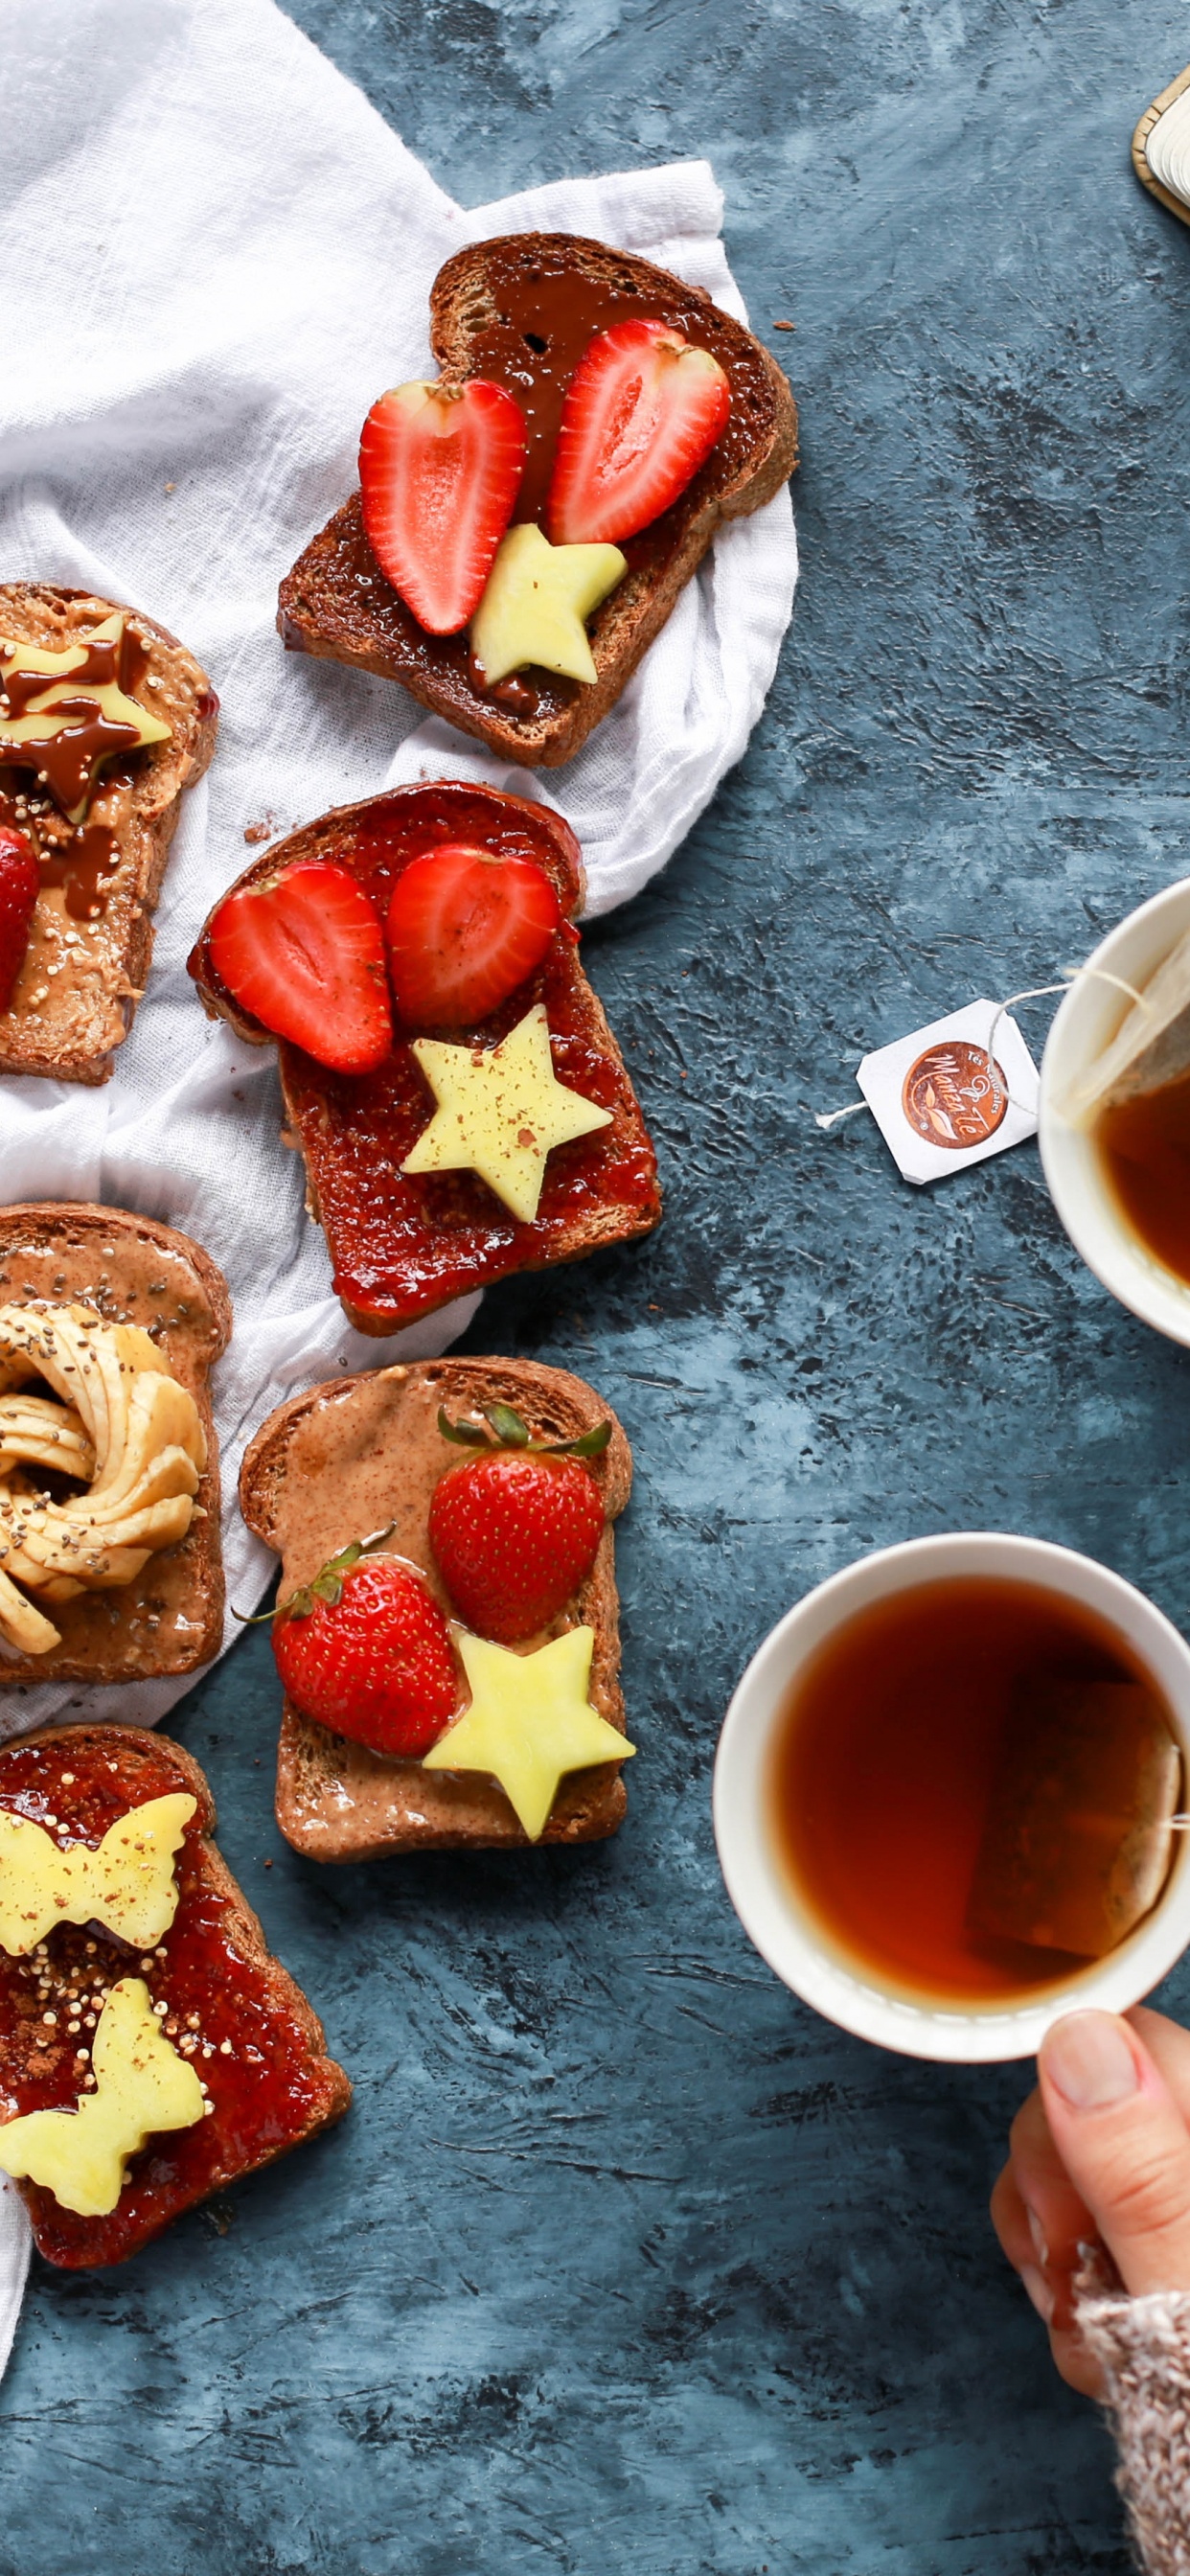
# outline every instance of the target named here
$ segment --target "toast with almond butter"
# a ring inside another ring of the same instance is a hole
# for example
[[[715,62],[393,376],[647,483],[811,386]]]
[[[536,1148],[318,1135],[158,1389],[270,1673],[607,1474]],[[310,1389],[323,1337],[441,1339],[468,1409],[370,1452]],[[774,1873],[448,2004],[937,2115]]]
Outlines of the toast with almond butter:
[[[70,2268],[121,2263],[195,2203],[287,2153],[340,2118],[351,2100],[351,2083],[326,2052],[323,2025],[277,1958],[212,1839],[216,1811],[204,1774],[189,1754],[165,1736],[119,1725],[82,1725],[41,1732],[0,1750],[0,2169],[13,2174],[30,2213],[36,2245],[49,2262]]]
[[[147,980],[153,944],[153,918],[185,790],[201,777],[212,758],[219,701],[194,657],[167,630],[145,616],[84,592],[20,581],[0,587],[0,842],[32,852],[37,868],[31,914],[6,904],[0,949],[0,1072],[46,1076],[93,1085],[107,1081]]]
[[[310,543],[281,586],[278,625],[288,650],[340,660],[397,682],[425,706],[518,764],[553,767],[570,759],[617,699],[725,520],[754,512],[772,498],[797,465],[797,414],[789,384],[764,346],[704,293],[636,256],[566,233],[528,233],[480,242],[456,253],[437,275],[430,296],[430,339],[444,405],[476,382],[509,395],[524,419],[524,465],[511,507],[512,529],[544,525],[567,392],[596,339],[640,320],[662,325],[685,351],[705,352],[726,380],[731,404],[725,426],[679,495],[646,524],[619,540],[623,573],[585,622],[593,669],[587,679],[525,660],[497,679],[479,658],[469,620],[455,632],[431,631],[381,567],[357,492]]]
[[[566,821],[550,808],[488,788],[443,779],[335,810],[276,845],[249,866],[210,914],[188,963],[205,1006],[253,1044],[276,1035],[289,1136],[305,1158],[308,1209],[326,1233],[336,1292],[357,1329],[380,1336],[515,1271],[551,1266],[650,1231],[661,1213],[655,1154],[618,1047],[581,964],[575,918],[585,898],[581,851]],[[448,898],[458,870],[481,876],[486,904],[500,912],[496,981],[480,987],[467,979],[491,964],[490,922],[474,958],[455,953],[467,934]],[[418,883],[430,890],[410,908],[397,942],[393,917]]]
[[[108,1684],[191,1672],[220,1651],[224,1607],[218,1463],[209,1374],[231,1335],[231,1303],[222,1275],[202,1247],[175,1229],[135,1213],[80,1203],[19,1204],[0,1211],[0,1705],[11,1723],[17,1690],[34,1681],[66,1679]]]
[[[529,1659],[576,1630],[590,1637],[589,1709],[605,1730],[625,1734],[613,1530],[631,1485],[631,1448],[615,1416],[590,1387],[566,1371],[520,1360],[448,1358],[323,1383],[271,1414],[248,1447],[240,1476],[240,1503],[247,1526],[281,1557],[281,1601],[313,1583],[327,1562],[380,1531],[384,1553],[413,1571],[448,1618],[456,1606],[430,1536],[431,1510],[444,1478],[460,1463],[459,1428],[474,1427],[476,1459],[491,1416],[506,1428],[509,1409],[536,1444],[582,1444],[603,1512],[589,1569],[553,1617],[503,1650]],[[617,1830],[627,1807],[619,1760],[606,1758],[562,1775],[541,1833],[529,1835],[494,1774],[450,1766],[451,1730],[435,1735],[432,1769],[421,1760],[392,1758],[305,1715],[286,1694],[279,1741],[276,1810],[280,1830],[297,1850],[323,1861],[346,1861],[422,1849],[498,1848],[602,1839]],[[443,1434],[443,1415],[457,1436]]]

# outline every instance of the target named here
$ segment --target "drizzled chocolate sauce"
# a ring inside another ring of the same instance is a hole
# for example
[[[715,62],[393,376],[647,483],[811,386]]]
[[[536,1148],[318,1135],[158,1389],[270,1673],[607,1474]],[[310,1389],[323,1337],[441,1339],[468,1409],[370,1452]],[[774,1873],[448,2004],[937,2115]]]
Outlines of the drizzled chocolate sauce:
[[[113,755],[140,747],[136,726],[111,721],[89,693],[113,682],[131,697],[149,659],[144,643],[125,625],[120,637],[78,638],[86,657],[66,674],[0,670],[0,691],[8,703],[1,712],[11,721],[26,715],[35,700],[66,677],[73,694],[56,700],[52,709],[55,731],[2,747],[13,766],[34,768],[64,812],[71,813],[90,798],[101,763]]]
[[[115,833],[104,824],[90,823],[80,828],[65,849],[54,854],[40,853],[42,885],[65,886],[65,909],[72,918],[84,920],[100,919],[106,909],[106,890],[102,881],[117,869],[119,852]]]

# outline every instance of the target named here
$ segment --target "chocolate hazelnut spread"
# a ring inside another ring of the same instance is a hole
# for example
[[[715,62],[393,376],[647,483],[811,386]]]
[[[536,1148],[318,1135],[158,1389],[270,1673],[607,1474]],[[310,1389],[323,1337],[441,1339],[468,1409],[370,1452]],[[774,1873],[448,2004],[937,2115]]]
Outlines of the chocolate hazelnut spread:
[[[528,452],[512,520],[543,525],[563,402],[571,378],[595,335],[628,320],[659,319],[670,323],[692,343],[718,354],[714,307],[694,291],[676,286],[671,294],[643,288],[628,270],[618,284],[585,273],[562,248],[527,265],[522,261],[495,253],[488,273],[492,319],[471,332],[469,373],[500,383],[516,399],[526,425]]]

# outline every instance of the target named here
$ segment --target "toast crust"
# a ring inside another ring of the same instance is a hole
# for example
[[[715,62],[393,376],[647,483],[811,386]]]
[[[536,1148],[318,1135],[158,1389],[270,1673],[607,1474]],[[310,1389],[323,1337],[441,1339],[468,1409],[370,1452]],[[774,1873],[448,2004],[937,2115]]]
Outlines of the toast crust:
[[[174,727],[172,739],[146,748],[98,783],[87,819],[113,833],[115,866],[102,877],[103,912],[95,921],[67,911],[68,886],[44,883],[38,897],[29,945],[9,1010],[0,1014],[0,1073],[41,1075],[93,1085],[107,1081],[148,977],[153,943],[153,919],[185,788],[197,783],[209,764],[217,737],[218,701],[205,674],[186,648],[161,625],[129,608],[128,626],[145,648],[145,668],[134,692]],[[123,605],[45,583],[0,584],[0,636],[61,651]],[[68,831],[49,802],[43,832],[15,802],[37,792],[30,772],[0,766],[0,819],[30,829],[48,852],[47,832]]]
[[[456,253],[437,275],[430,297],[430,343],[443,379],[456,383],[478,375],[504,384],[532,418],[539,402],[533,355],[545,336],[544,327],[526,340],[536,297],[557,308],[559,279],[570,284],[582,331],[574,337],[573,365],[593,332],[633,316],[660,317],[716,356],[732,383],[732,415],[722,438],[685,493],[648,529],[622,543],[629,571],[587,625],[598,679],[585,685],[533,668],[510,695],[532,704],[503,704],[476,684],[466,636],[428,636],[381,573],[364,531],[360,495],[354,494],[311,542],[281,586],[278,625],[288,649],[345,662],[398,682],[421,703],[518,764],[551,768],[569,760],[618,698],[725,519],[752,513],[771,499],[797,466],[797,412],[787,379],[762,343],[705,295],[649,262],[577,235],[529,233],[483,242]],[[537,503],[543,478],[532,455],[521,493]],[[530,514],[518,499],[514,520]]]
[[[550,1629],[524,1643],[532,1648],[570,1627],[588,1623],[595,1631],[590,1698],[600,1714],[624,1734],[613,1523],[627,1501],[631,1483],[631,1449],[614,1413],[587,1384],[568,1372],[529,1362],[479,1357],[395,1367],[316,1387],[273,1412],[250,1444],[241,1469],[240,1504],[246,1523],[282,1557],[281,1597],[312,1577],[338,1548],[393,1520],[392,1550],[420,1568],[448,1616],[454,1615],[429,1547],[428,1510],[435,1484],[461,1456],[436,1430],[440,1404],[456,1419],[497,1401],[515,1406],[537,1437],[569,1440],[610,1419],[612,1438],[602,1456],[588,1462],[603,1494],[607,1523],[592,1573]],[[352,1861],[412,1850],[531,1847],[503,1792],[477,1775],[425,1772],[418,1762],[386,1760],[303,1717],[286,1696],[278,1752],[276,1815],[281,1832],[297,1850],[322,1861]],[[541,1841],[567,1844],[604,1838],[617,1830],[627,1807],[620,1767],[614,1762],[564,1777]]]
[[[109,1323],[136,1323],[150,1332],[177,1379],[195,1398],[209,1452],[195,1498],[200,1512],[178,1546],[154,1552],[132,1584],[50,1605],[62,1642],[40,1657],[4,1654],[0,1663],[0,1706],[10,1718],[26,1684],[69,1679],[104,1684],[186,1673],[210,1661],[221,1646],[224,1608],[218,1454],[209,1390],[209,1372],[231,1337],[231,1300],[221,1272],[201,1246],[169,1226],[133,1213],[82,1203],[20,1203],[0,1211],[0,1303],[77,1302],[94,1309]]]
[[[213,1841],[215,1806],[204,1773],[182,1746],[146,1729],[84,1725],[44,1730],[0,1751],[0,1804],[39,1821],[47,1811],[92,1847],[127,1807],[179,1791],[192,1793],[198,1805],[177,1860],[178,1913],[148,1967],[98,1926],[58,1928],[47,1937],[45,1960],[15,1960],[0,1950],[0,2117],[7,2119],[34,2108],[74,2108],[83,2070],[74,2055],[87,2030],[69,2035],[69,1986],[111,1984],[121,1975],[143,1973],[154,1997],[171,2005],[165,2034],[192,2042],[192,2011],[208,2044],[196,2043],[191,2058],[216,2107],[197,2129],[157,2138],[133,2161],[116,2209],[109,2216],[90,2220],[64,2209],[44,2187],[19,2182],[39,2249],[52,2263],[73,2267],[120,2263],[191,2205],[291,2150],[341,2117],[351,2098],[351,2082],[326,2052],[324,2030],[308,1999],[269,1949],[261,1926]],[[47,1979],[58,2022],[48,2030],[35,1991],[39,1973]],[[262,2073],[258,2092],[237,2073],[240,2040]]]
[[[478,1033],[486,1041],[500,1037],[536,1002],[546,1003],[562,1061],[574,1067],[574,1085],[612,1110],[612,1126],[551,1156],[537,1219],[528,1224],[514,1220],[481,1180],[469,1171],[406,1177],[399,1168],[430,1113],[429,1092],[400,1033],[388,1064],[369,1077],[336,1076],[239,1009],[215,970],[209,949],[211,914],[188,963],[208,1012],[225,1017],[249,1043],[277,1043],[288,1136],[305,1158],[308,1211],[327,1233],[336,1291],[355,1329],[379,1337],[505,1275],[579,1259],[602,1245],[630,1240],[653,1229],[662,1212],[653,1151],[624,1061],[569,934],[558,934],[540,968]],[[447,780],[400,789],[333,811],[272,847],[241,874],[236,886],[257,884],[298,863],[330,858],[361,876],[385,911],[392,878],[415,853],[447,840],[475,841],[496,853],[523,851],[548,872],[568,922],[585,899],[581,855],[570,826],[550,808],[492,789]]]

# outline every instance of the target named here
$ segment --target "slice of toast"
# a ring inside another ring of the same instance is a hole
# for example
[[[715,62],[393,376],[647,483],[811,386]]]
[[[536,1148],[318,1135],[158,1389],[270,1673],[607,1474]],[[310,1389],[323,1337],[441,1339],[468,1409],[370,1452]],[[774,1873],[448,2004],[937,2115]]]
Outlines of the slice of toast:
[[[629,571],[590,620],[588,631],[598,679],[585,684],[533,667],[486,691],[474,667],[466,635],[428,635],[383,575],[364,532],[359,493],[352,496],[308,546],[281,586],[278,627],[289,649],[346,662],[400,683],[417,700],[515,762],[549,768],[569,760],[617,699],[725,519],[752,513],[773,497],[797,463],[797,413],[786,377],[759,341],[699,290],[636,256],[566,233],[526,233],[483,242],[456,253],[439,272],[430,295],[430,345],[444,380],[494,380],[512,394],[524,414],[530,450],[512,521],[541,521],[565,387],[593,335],[628,319],[659,318],[714,355],[729,377],[733,405],[725,431],[684,494],[652,525],[622,544]]]
[[[582,907],[584,887],[579,846],[564,819],[547,807],[483,787],[443,781],[399,790],[333,812],[274,846],[245,870],[236,885],[258,884],[299,861],[332,860],[360,878],[385,916],[394,880],[411,860],[442,842],[460,841],[531,858],[550,876],[565,920],[540,966],[474,1034],[478,1044],[494,1044],[538,1002],[547,1008],[557,1075],[612,1112],[610,1125],[551,1153],[536,1219],[518,1221],[471,1170],[408,1176],[400,1168],[432,1114],[431,1094],[403,1033],[377,1073],[356,1076],[332,1073],[290,1043],[278,1045],[290,1134],[306,1161],[308,1207],[327,1233],[337,1293],[357,1330],[383,1336],[468,1292],[519,1270],[550,1266],[650,1231],[662,1213],[654,1151],[615,1039],[582,969],[572,918]],[[188,962],[205,1004],[255,1044],[269,1035],[236,1004],[212,964],[208,921]],[[452,1029],[425,1033],[465,1042],[466,1032]]]
[[[131,2161],[117,2205],[108,2216],[84,2217],[64,2207],[44,2185],[20,2182],[39,2250],[49,2261],[69,2268],[120,2263],[196,2202],[288,2152],[341,2117],[352,2096],[348,2077],[326,2054],[323,2029],[309,2002],[267,1946],[263,1931],[214,1844],[215,1808],[204,1773],[180,1745],[155,1733],[106,1724],[47,1730],[0,1750],[0,1808],[40,1823],[60,1845],[98,1847],[108,1829],[131,1808],[180,1792],[198,1802],[175,1864],[179,1896],[173,1923],[146,1957],[95,1921],[80,1928],[62,1922],[25,1958],[0,1950],[0,2123],[40,2110],[73,2110],[85,2091],[92,2037],[105,1991],[126,1976],[144,1977],[166,2036],[194,2068],[213,2107],[194,2126],[154,2138]]]
[[[188,1236],[138,1214],[93,1205],[50,1202],[14,1205],[0,1211],[0,1304],[77,1304],[94,1309],[107,1323],[139,1324],[151,1335],[176,1378],[195,1399],[207,1444],[207,1462],[194,1499],[198,1508],[181,1543],[153,1553],[130,1585],[44,1603],[63,1641],[44,1655],[18,1655],[6,1650],[0,1660],[0,1705],[11,1718],[25,1684],[71,1678],[103,1684],[187,1673],[211,1660],[221,1645],[224,1607],[218,1455],[208,1384],[210,1370],[231,1336],[231,1304],[225,1281],[209,1255]]]
[[[1190,224],[1190,202],[1164,182],[1149,155],[1150,138],[1166,113],[1190,86],[1190,67],[1186,67],[1148,106],[1139,120],[1132,137],[1131,156],[1135,173],[1147,190],[1184,223]],[[1154,157],[1160,163],[1162,157],[1158,148],[1154,146]]]
[[[77,832],[31,769],[0,764],[0,820],[28,832],[37,850],[43,873],[27,952],[8,1011],[0,1012],[0,1072],[40,1075],[94,1085],[110,1078],[115,1050],[127,1034],[148,975],[153,942],[153,919],[184,790],[201,777],[214,753],[219,702],[198,662],[172,635],[139,612],[127,611],[124,691],[172,727],[172,736],[101,768],[85,821]],[[34,583],[0,585],[0,638],[62,652],[112,616],[115,604],[83,592]]]
[[[240,1505],[248,1526],[282,1557],[281,1598],[309,1579],[344,1545],[392,1521],[391,1550],[421,1569],[449,1616],[451,1607],[429,1547],[428,1516],[433,1487],[461,1455],[437,1429],[440,1405],[456,1420],[498,1402],[516,1408],[536,1438],[570,1441],[610,1418],[613,1436],[603,1454],[587,1462],[601,1489],[607,1521],[592,1573],[547,1632],[524,1641],[523,1652],[578,1624],[595,1630],[590,1697],[598,1713],[624,1734],[613,1523],[628,1499],[632,1475],[629,1443],[612,1411],[580,1378],[548,1366],[495,1358],[437,1360],[323,1384],[280,1407],[262,1426],[247,1450],[240,1477]],[[322,1861],[350,1861],[410,1850],[526,1846],[528,1839],[502,1790],[479,1775],[425,1771],[418,1762],[387,1759],[304,1718],[286,1696],[279,1744],[276,1809],[280,1830],[295,1848]],[[617,1831],[627,1805],[619,1764],[610,1763],[565,1776],[541,1840],[556,1844],[602,1839]]]

